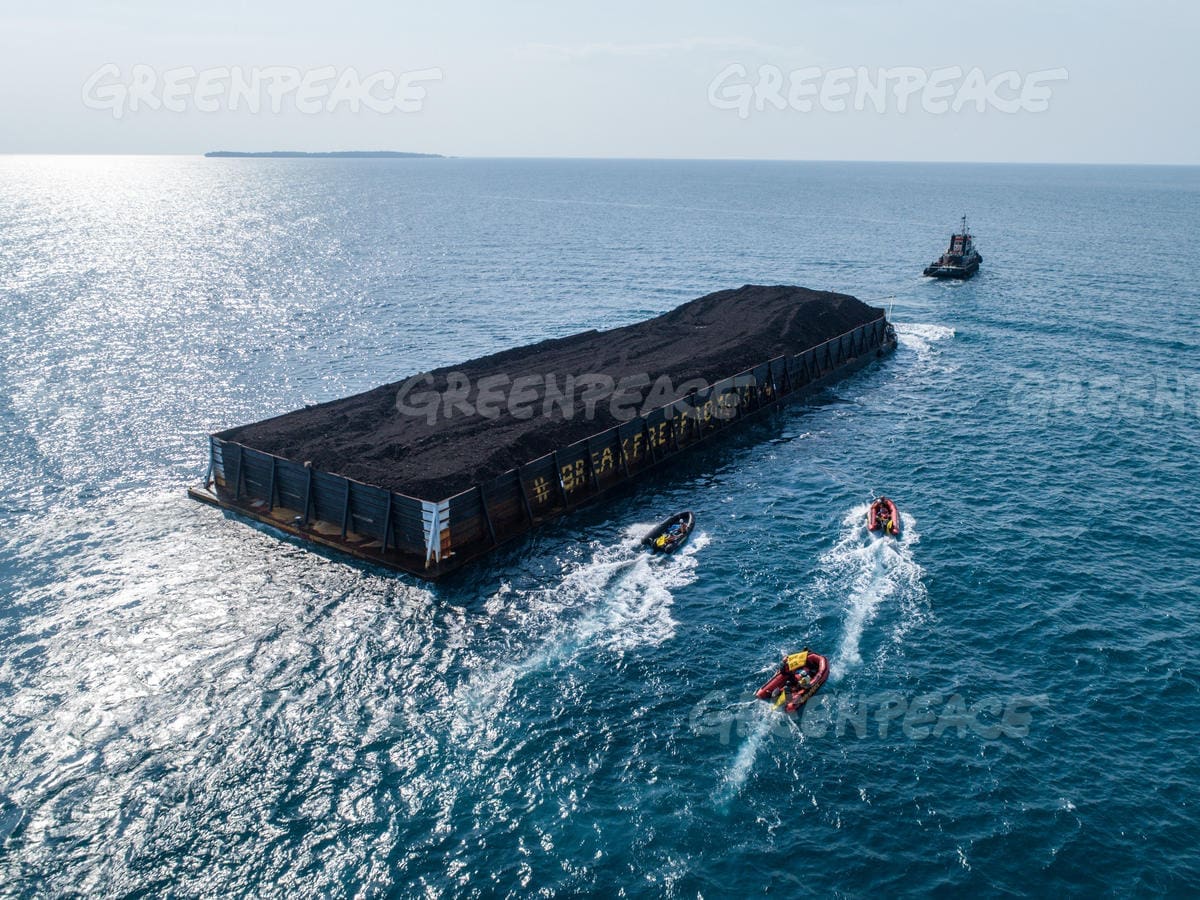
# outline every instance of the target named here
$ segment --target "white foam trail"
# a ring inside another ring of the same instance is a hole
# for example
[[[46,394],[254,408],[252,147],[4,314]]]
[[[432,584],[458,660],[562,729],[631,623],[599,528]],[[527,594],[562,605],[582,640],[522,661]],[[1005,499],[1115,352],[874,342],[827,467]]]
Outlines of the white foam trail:
[[[698,552],[709,544],[709,535],[703,532],[695,535],[681,550],[668,556],[654,557],[642,552],[626,576],[614,584],[606,602],[595,610],[580,626],[576,635],[582,639],[597,638],[605,649],[620,653],[645,645],[657,646],[674,637],[678,623],[671,614],[674,598],[672,589],[686,586],[694,581]]]
[[[937,345],[954,337],[955,333],[953,328],[934,324],[914,323],[895,323],[901,353],[914,355],[916,363],[904,377],[910,378],[918,372],[927,371],[945,374],[954,372],[958,366],[952,362],[948,362]]]
[[[925,323],[905,323],[895,322],[895,326],[900,346],[914,351],[920,357],[925,357],[930,353],[935,343],[955,337],[955,330],[950,327]]]
[[[845,611],[841,644],[831,663],[831,679],[838,680],[845,670],[862,664],[861,643],[865,630],[873,621],[884,603],[895,603],[900,611],[900,620],[892,635],[894,643],[900,643],[906,633],[921,617],[927,604],[927,595],[922,579],[925,572],[912,556],[912,548],[920,539],[914,517],[902,512],[902,533],[899,539],[874,534],[866,530],[867,503],[850,509],[843,521],[843,530],[836,544],[820,558],[819,586],[824,592],[841,594]]]
[[[463,700],[463,714],[476,721],[480,713],[494,714],[508,704],[522,678],[549,665],[574,658],[583,653],[605,651],[621,655],[640,646],[657,646],[673,638],[679,623],[672,617],[673,590],[694,582],[698,554],[711,540],[705,532],[696,533],[677,553],[659,556],[648,552],[641,546],[641,537],[652,525],[638,523],[629,527],[617,545],[599,547],[590,559],[567,570],[559,584],[537,591],[515,591],[505,584],[486,604],[489,614],[513,614],[519,633],[540,633],[545,637],[531,651],[499,665],[481,662],[479,669],[457,693]],[[582,608],[583,615],[571,616]]]
[[[722,782],[717,796],[718,806],[724,808],[741,790],[754,766],[760,748],[767,737],[778,723],[769,717],[785,715],[784,714],[759,702],[755,701],[758,711],[751,731],[738,750],[731,765]]]
[[[912,515],[901,512],[902,528],[900,539],[873,534],[865,528],[869,503],[853,507],[842,520],[842,531],[836,544],[820,558],[817,585],[820,593],[833,594],[843,599],[845,613],[841,645],[831,660],[831,680],[836,681],[846,670],[862,664],[860,645],[865,631],[885,602],[895,603],[901,616],[892,633],[893,642],[900,645],[906,632],[923,616],[927,601],[922,567],[913,560],[912,547],[921,539]],[[718,794],[718,805],[723,808],[739,793],[753,769],[761,746],[778,722],[771,717],[779,712],[757,703],[759,712],[749,733],[736,755],[721,784]]]

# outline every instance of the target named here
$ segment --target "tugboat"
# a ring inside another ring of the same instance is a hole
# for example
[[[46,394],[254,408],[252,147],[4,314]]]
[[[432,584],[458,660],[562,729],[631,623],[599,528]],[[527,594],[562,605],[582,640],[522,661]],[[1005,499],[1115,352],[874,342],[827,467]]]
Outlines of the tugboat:
[[[967,218],[964,214],[962,220],[961,231],[952,235],[948,250],[938,259],[924,269],[923,275],[941,279],[968,279],[978,271],[982,258],[973,244],[973,237],[969,232],[967,225]]]

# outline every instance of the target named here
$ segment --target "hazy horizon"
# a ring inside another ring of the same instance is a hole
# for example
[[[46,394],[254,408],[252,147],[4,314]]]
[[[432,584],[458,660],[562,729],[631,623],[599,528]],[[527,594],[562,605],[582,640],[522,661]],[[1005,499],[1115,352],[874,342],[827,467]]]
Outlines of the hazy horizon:
[[[1200,10],[1176,0],[1097,3],[1084,10],[1062,1],[1017,0],[1002,11],[976,3],[949,14],[945,4],[921,0],[899,5],[857,0],[829,8],[670,3],[647,9],[622,0],[602,7],[553,8],[526,1],[504,9],[454,0],[437,8],[369,3],[330,15],[328,6],[309,1],[242,8],[227,3],[172,9],[132,0],[113,13],[70,1],[54,14],[0,13],[0,70],[7,125],[0,144],[3,154],[192,155],[214,150],[400,150],[462,157],[1200,165],[1196,134],[1200,102],[1191,89],[1189,42],[1200,22]]]
[[[1085,160],[1080,161],[921,159],[825,159],[750,157],[726,157],[551,155],[478,155],[444,153],[424,157],[429,161],[460,159],[467,160],[623,161],[670,162],[739,162],[888,165],[1037,166],[1055,167],[1140,168],[1199,168],[1200,162],[1128,162],[1122,161],[1100,162]],[[195,151],[163,152],[59,152],[14,152],[0,151],[0,157],[48,157],[59,156],[82,157],[203,157],[208,151],[217,149],[257,153],[294,150],[288,147],[257,148],[221,147]],[[327,152],[350,151],[381,152],[393,150],[408,151],[406,147],[369,148],[353,147],[333,147]],[[318,154],[328,151],[318,148],[311,148],[303,152]],[[410,160],[396,157],[395,162],[420,162],[421,158]]]

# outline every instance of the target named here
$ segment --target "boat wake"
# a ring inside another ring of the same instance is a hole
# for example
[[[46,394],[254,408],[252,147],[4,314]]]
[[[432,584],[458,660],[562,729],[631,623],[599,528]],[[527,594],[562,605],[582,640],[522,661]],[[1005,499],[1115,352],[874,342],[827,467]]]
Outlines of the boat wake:
[[[905,323],[895,322],[895,326],[899,345],[916,353],[920,359],[927,357],[932,350],[935,343],[954,337],[956,332],[953,328],[936,324],[922,323]]]
[[[924,569],[914,560],[912,550],[920,538],[915,519],[901,510],[902,530],[899,540],[867,531],[866,520],[869,504],[863,502],[846,513],[837,543],[820,558],[812,595],[818,608],[840,606],[842,613],[842,633],[840,645],[830,659],[832,683],[863,662],[862,647],[865,634],[886,603],[898,611],[889,639],[874,653],[876,665],[884,665],[891,650],[903,646],[905,635],[927,615],[927,593],[923,583]],[[755,765],[760,747],[786,717],[754,700],[753,723],[721,782],[716,796],[718,808],[724,810],[741,791]]]
[[[723,811],[727,810],[729,804],[740,792],[753,769],[759,751],[767,737],[785,721],[782,714],[758,700],[753,702],[754,721],[745,740],[739,748],[728,770],[722,779],[716,795],[717,807]]]
[[[843,520],[839,540],[820,559],[815,593],[842,604],[843,611],[841,643],[831,659],[831,680],[837,681],[848,669],[862,665],[862,643],[864,634],[885,604],[895,605],[899,614],[891,634],[891,646],[900,646],[906,633],[926,615],[927,593],[923,582],[924,570],[913,558],[912,548],[921,539],[914,518],[901,511],[902,531],[899,540],[869,532],[866,527],[867,504],[861,504],[850,510]],[[886,645],[879,650],[878,659],[881,663],[890,649]]]
[[[584,565],[575,575],[574,582],[581,587],[585,599],[598,601],[589,612],[571,627],[572,645],[577,647],[590,643],[619,655],[640,646],[658,646],[673,637],[678,624],[671,614],[674,598],[672,591],[695,581],[696,554],[710,542],[707,533],[696,534],[683,548],[668,556],[654,556],[641,549],[640,537],[648,529],[639,524],[630,529],[620,546],[627,547],[631,541],[635,558],[618,579],[592,581],[590,566]]]
[[[489,616],[510,619],[509,634],[516,640],[525,640],[530,633],[544,636],[533,649],[522,653],[513,646],[508,662],[472,665],[476,672],[458,693],[470,704],[484,703],[493,714],[508,703],[520,679],[551,666],[567,666],[585,654],[611,653],[620,661],[629,650],[662,644],[674,636],[678,624],[672,615],[673,591],[694,581],[698,553],[710,542],[707,533],[696,533],[683,548],[671,555],[651,555],[641,546],[641,537],[651,526],[643,523],[630,526],[616,545],[597,547],[591,557],[567,569],[560,582],[547,588],[525,591],[503,588],[486,604]]]
[[[932,370],[936,372],[952,372],[954,367],[939,359],[940,354],[938,348],[939,344],[955,336],[955,329],[946,326],[924,323],[897,323],[895,325],[898,343],[901,352],[913,354],[919,368]]]

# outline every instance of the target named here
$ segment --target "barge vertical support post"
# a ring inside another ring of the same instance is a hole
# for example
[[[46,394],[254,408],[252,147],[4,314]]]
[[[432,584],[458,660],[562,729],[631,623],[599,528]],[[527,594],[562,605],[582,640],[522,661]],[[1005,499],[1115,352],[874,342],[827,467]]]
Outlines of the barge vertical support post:
[[[307,477],[303,504],[302,517],[302,526],[307,527],[309,520],[309,513],[312,501],[313,470],[311,465],[306,465]]]
[[[242,485],[244,462],[244,456],[239,446],[237,456],[237,470],[234,482],[234,498],[235,502],[240,501],[242,493]]]
[[[642,420],[642,433],[646,443],[647,449],[651,457],[652,464],[656,464],[659,460],[652,441],[648,424],[644,418]]]
[[[593,490],[596,494],[600,494],[600,487],[598,475],[595,470],[594,459],[594,452],[592,448],[592,441],[590,437],[586,442],[587,460],[587,465],[589,470],[591,483]]]
[[[488,509],[488,503],[484,487],[481,483],[477,488],[479,496],[479,500],[483,519],[486,525],[493,546],[498,544],[497,536]]]
[[[394,499],[392,494],[389,490],[388,494],[387,507],[385,514],[383,529],[383,537],[381,549],[381,555],[386,555],[388,547],[391,529],[392,517],[392,511]]]
[[[450,522],[450,506],[449,499],[444,499],[438,505],[439,516],[438,521],[438,531],[435,537],[436,543],[436,561],[441,564],[443,552],[453,555],[453,541]]]
[[[214,473],[215,465],[215,439],[210,437],[209,444],[209,452],[208,465],[205,480],[205,489],[211,489],[215,483]]]
[[[347,536],[350,517],[351,491],[350,483],[348,479],[343,479],[345,484],[345,490],[344,507],[342,520],[341,535],[344,540]]]
[[[267,508],[268,512],[273,511],[275,503],[276,489],[276,475],[278,458],[272,455],[271,458],[271,470],[268,488],[268,501]]]
[[[422,500],[422,516],[425,530],[426,550],[425,567],[428,569],[432,561],[440,562],[441,551],[440,536],[441,531],[440,514],[440,504],[430,501]]]
[[[558,487],[558,491],[564,510],[568,505],[568,501],[565,486],[563,483],[561,465],[559,459],[558,450],[552,452],[552,457],[555,468],[555,482]]]
[[[519,468],[516,473],[516,477],[519,494],[524,512],[531,527],[534,525],[534,517],[528,495],[525,489],[524,482]]]

